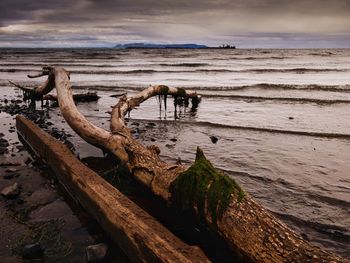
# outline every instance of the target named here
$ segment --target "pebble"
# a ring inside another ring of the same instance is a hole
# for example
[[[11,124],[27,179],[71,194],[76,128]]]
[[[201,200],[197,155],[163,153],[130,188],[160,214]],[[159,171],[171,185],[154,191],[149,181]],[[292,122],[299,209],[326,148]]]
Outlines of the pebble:
[[[7,152],[8,151],[6,147],[0,147],[0,154],[3,154]]]
[[[210,138],[213,144],[214,142],[214,144],[217,143],[218,139],[216,136],[215,136],[210,136]]]
[[[9,186],[4,188],[1,192],[1,193],[4,197],[11,198],[15,197],[19,195],[20,191],[18,183],[15,183]]]
[[[26,259],[34,259],[41,258],[44,254],[44,250],[40,243],[36,243],[32,244],[25,245],[21,253],[22,257]]]
[[[12,179],[16,177],[19,177],[21,175],[18,173],[10,173],[12,174],[8,174],[4,175],[4,179],[8,179],[6,180]]]
[[[0,138],[0,147],[8,147],[9,145],[8,141],[6,139],[2,138]]]
[[[106,244],[102,243],[98,243],[100,244],[92,245],[86,247],[86,256],[87,262],[97,262],[102,260],[106,257],[108,248]]]

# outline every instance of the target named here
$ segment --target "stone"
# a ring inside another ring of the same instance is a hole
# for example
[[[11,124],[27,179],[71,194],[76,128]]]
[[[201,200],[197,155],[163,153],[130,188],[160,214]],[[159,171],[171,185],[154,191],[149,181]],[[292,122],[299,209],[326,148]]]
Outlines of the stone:
[[[217,143],[218,139],[216,136],[215,136],[210,136],[210,138],[213,144],[214,142],[214,144]]]
[[[20,189],[18,183],[15,183],[9,186],[4,188],[1,192],[1,193],[4,197],[11,198],[15,197],[20,194]]]
[[[4,179],[8,180],[11,179],[16,178],[14,177],[18,177],[21,175],[18,173],[9,173],[11,174],[6,174],[4,175]]]
[[[0,147],[0,154],[3,154],[7,152],[8,151],[6,147]]]
[[[8,147],[9,145],[8,141],[6,139],[2,138],[0,138],[0,147]]]
[[[86,247],[86,256],[87,262],[98,262],[102,260],[106,257],[108,248],[106,244],[102,243],[98,243],[100,244],[92,245]]]
[[[25,245],[21,253],[21,256],[25,259],[36,259],[41,258],[44,254],[44,250],[40,243],[33,243],[35,244],[31,244]]]

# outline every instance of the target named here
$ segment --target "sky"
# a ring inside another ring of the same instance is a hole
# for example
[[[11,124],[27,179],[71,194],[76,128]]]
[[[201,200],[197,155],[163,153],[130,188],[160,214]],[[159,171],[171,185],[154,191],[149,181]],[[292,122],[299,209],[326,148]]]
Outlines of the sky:
[[[130,43],[193,43],[217,46],[224,44],[229,44],[241,48],[350,48],[350,0],[217,0],[213,1],[205,0],[39,0],[0,0],[0,47],[112,47],[117,44]]]

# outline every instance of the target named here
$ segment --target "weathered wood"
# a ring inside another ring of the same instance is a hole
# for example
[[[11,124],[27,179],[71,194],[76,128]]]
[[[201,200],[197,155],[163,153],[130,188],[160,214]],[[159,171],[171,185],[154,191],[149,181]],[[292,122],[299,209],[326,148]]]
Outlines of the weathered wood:
[[[192,200],[193,211],[202,217],[210,227],[215,229],[226,240],[230,247],[240,254],[248,261],[257,262],[350,262],[334,254],[311,244],[303,239],[277,219],[265,209],[254,201],[249,194],[243,195],[240,189],[233,180],[227,178],[216,171],[198,150],[198,162],[204,162],[206,166],[196,162],[189,170],[180,165],[174,165],[163,162],[159,157],[157,147],[145,147],[133,138],[128,128],[124,122],[124,115],[145,100],[156,95],[166,95],[181,96],[187,98],[199,99],[196,93],[164,86],[152,86],[131,98],[122,97],[112,111],[111,126],[111,132],[106,131],[94,125],[86,119],[77,109],[72,98],[71,86],[67,72],[62,68],[53,68],[52,73],[55,77],[55,84],[61,111],[63,116],[70,126],[87,142],[110,152],[126,164],[133,176],[147,187],[154,193],[170,203],[175,203],[174,198],[184,189],[190,189],[187,197]],[[190,193],[196,193],[195,201]],[[183,184],[183,188],[175,186]],[[220,190],[226,189],[227,193]],[[213,216],[220,213],[219,217]]]
[[[47,163],[57,176],[60,182],[101,225],[106,232],[125,252],[134,262],[210,262],[202,251],[197,247],[187,245],[171,233],[162,225],[107,182],[100,176],[80,162],[69,150],[66,146],[43,131],[33,123],[21,116],[17,116],[16,121],[17,130],[22,140],[27,146],[31,147],[32,151]]]
[[[33,88],[33,89],[22,86],[11,81],[9,81],[11,84],[17,87],[22,90],[23,90],[24,94],[24,100],[31,100],[33,101],[38,100],[42,100],[43,95],[47,94],[55,88],[55,75],[52,67],[43,67],[42,72],[36,75],[28,75],[29,78],[35,78],[43,76],[48,75],[48,77],[46,81],[43,85]],[[68,79],[69,77],[69,73],[67,73]]]

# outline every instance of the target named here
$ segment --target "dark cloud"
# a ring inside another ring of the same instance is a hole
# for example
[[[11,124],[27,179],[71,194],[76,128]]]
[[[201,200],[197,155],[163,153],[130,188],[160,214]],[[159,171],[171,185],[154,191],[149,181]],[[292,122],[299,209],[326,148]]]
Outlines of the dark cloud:
[[[194,41],[216,45],[223,41],[230,42],[235,41],[246,47],[249,39],[253,39],[262,45],[294,43],[302,38],[310,43],[340,43],[344,46],[344,38],[348,40],[348,35],[350,31],[350,0],[297,0],[293,1],[281,0],[218,0],[214,1],[204,0],[99,0],[47,0],[39,1],[17,0],[0,0],[0,46],[8,46],[10,41],[30,46],[30,41],[44,41],[43,38],[47,38],[46,45],[56,45],[58,40],[79,44],[79,37],[85,44],[90,40],[92,45],[100,43],[107,45],[112,45],[116,42],[141,41],[183,42]]]

